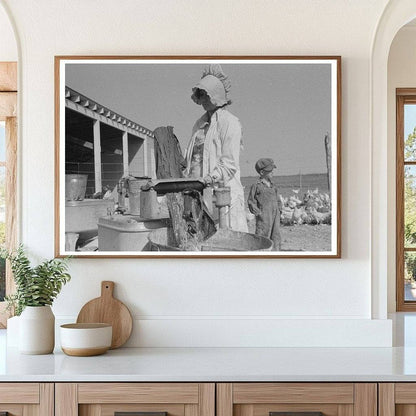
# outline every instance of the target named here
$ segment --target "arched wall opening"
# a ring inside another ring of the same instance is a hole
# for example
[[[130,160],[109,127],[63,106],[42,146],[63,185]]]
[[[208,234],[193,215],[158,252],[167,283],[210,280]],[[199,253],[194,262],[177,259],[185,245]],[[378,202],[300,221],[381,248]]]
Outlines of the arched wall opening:
[[[391,140],[394,144],[395,136],[391,137],[389,126],[389,119],[391,111],[389,113],[388,66],[388,57],[393,40],[400,29],[416,17],[416,3],[412,0],[394,0],[388,3],[380,20],[374,38],[371,59],[371,92],[370,103],[372,150],[371,168],[372,176],[371,220],[372,240],[371,244],[372,278],[372,319],[386,319],[388,311],[392,313],[392,298],[394,290],[391,283],[395,276],[395,243],[395,226],[395,201],[391,183],[392,163],[395,164],[395,152],[391,152]]]
[[[396,123],[396,104],[397,100],[396,93],[397,88],[411,89],[416,88],[416,18],[405,25],[398,31],[393,40],[390,49],[388,61],[387,108],[387,130],[387,150],[388,194],[387,203],[389,219],[388,228],[388,253],[397,253],[396,241],[396,226],[396,166],[399,155],[396,154]],[[396,289],[396,263],[404,261],[400,259],[395,260],[395,256],[389,254],[388,259],[388,313],[396,312],[396,293],[399,289],[406,300],[412,300],[415,292],[411,285],[403,280],[404,288]],[[406,114],[405,131],[405,139],[410,133],[409,129],[414,127],[414,105],[408,105]],[[408,266],[404,269],[409,271],[413,268],[412,261],[408,260]],[[408,166],[408,174],[413,175],[414,168]],[[410,252],[406,252],[410,259],[415,255]],[[405,205],[408,207],[409,199]]]

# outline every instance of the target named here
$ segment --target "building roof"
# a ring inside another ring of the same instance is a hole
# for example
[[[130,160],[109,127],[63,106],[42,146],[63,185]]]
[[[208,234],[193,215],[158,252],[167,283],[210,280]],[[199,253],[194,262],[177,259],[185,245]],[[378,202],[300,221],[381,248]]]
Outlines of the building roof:
[[[129,119],[106,107],[78,92],[67,86],[65,88],[65,106],[85,115],[130,133],[144,138],[143,136],[154,137],[152,130],[145,127],[140,124]]]

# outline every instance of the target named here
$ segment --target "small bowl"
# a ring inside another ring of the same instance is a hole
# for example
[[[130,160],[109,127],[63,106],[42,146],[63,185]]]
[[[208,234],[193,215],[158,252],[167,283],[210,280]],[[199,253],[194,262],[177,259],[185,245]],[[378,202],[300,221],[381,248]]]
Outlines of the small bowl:
[[[73,323],[60,326],[60,333],[61,347],[64,353],[71,356],[91,356],[103,354],[111,347],[112,335],[112,327],[110,324],[102,323]]]

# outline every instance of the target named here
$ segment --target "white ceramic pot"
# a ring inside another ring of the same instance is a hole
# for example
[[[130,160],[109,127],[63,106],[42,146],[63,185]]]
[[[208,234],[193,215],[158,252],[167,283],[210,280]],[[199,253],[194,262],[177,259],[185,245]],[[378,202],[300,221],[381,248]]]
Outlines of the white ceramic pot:
[[[48,354],[53,352],[55,339],[54,333],[55,323],[55,318],[50,306],[27,306],[25,308],[20,316],[19,323],[19,351],[23,354]]]
[[[75,323],[71,324],[60,325],[60,333],[61,345],[62,349],[67,355],[78,356],[90,356],[103,354],[111,347],[112,335],[112,327],[110,324],[102,323]]]

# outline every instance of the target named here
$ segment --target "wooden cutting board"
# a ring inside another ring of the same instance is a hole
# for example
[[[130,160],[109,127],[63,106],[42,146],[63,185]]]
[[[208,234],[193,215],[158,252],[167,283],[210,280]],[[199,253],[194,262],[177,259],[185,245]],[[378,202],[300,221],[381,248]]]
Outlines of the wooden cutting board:
[[[120,301],[114,298],[113,294],[115,283],[111,281],[103,281],[101,284],[101,296],[90,301],[83,306],[77,317],[77,323],[107,323],[112,325],[112,338],[111,349],[117,348],[121,346],[127,341],[131,334],[132,330],[132,317],[127,307]]]

